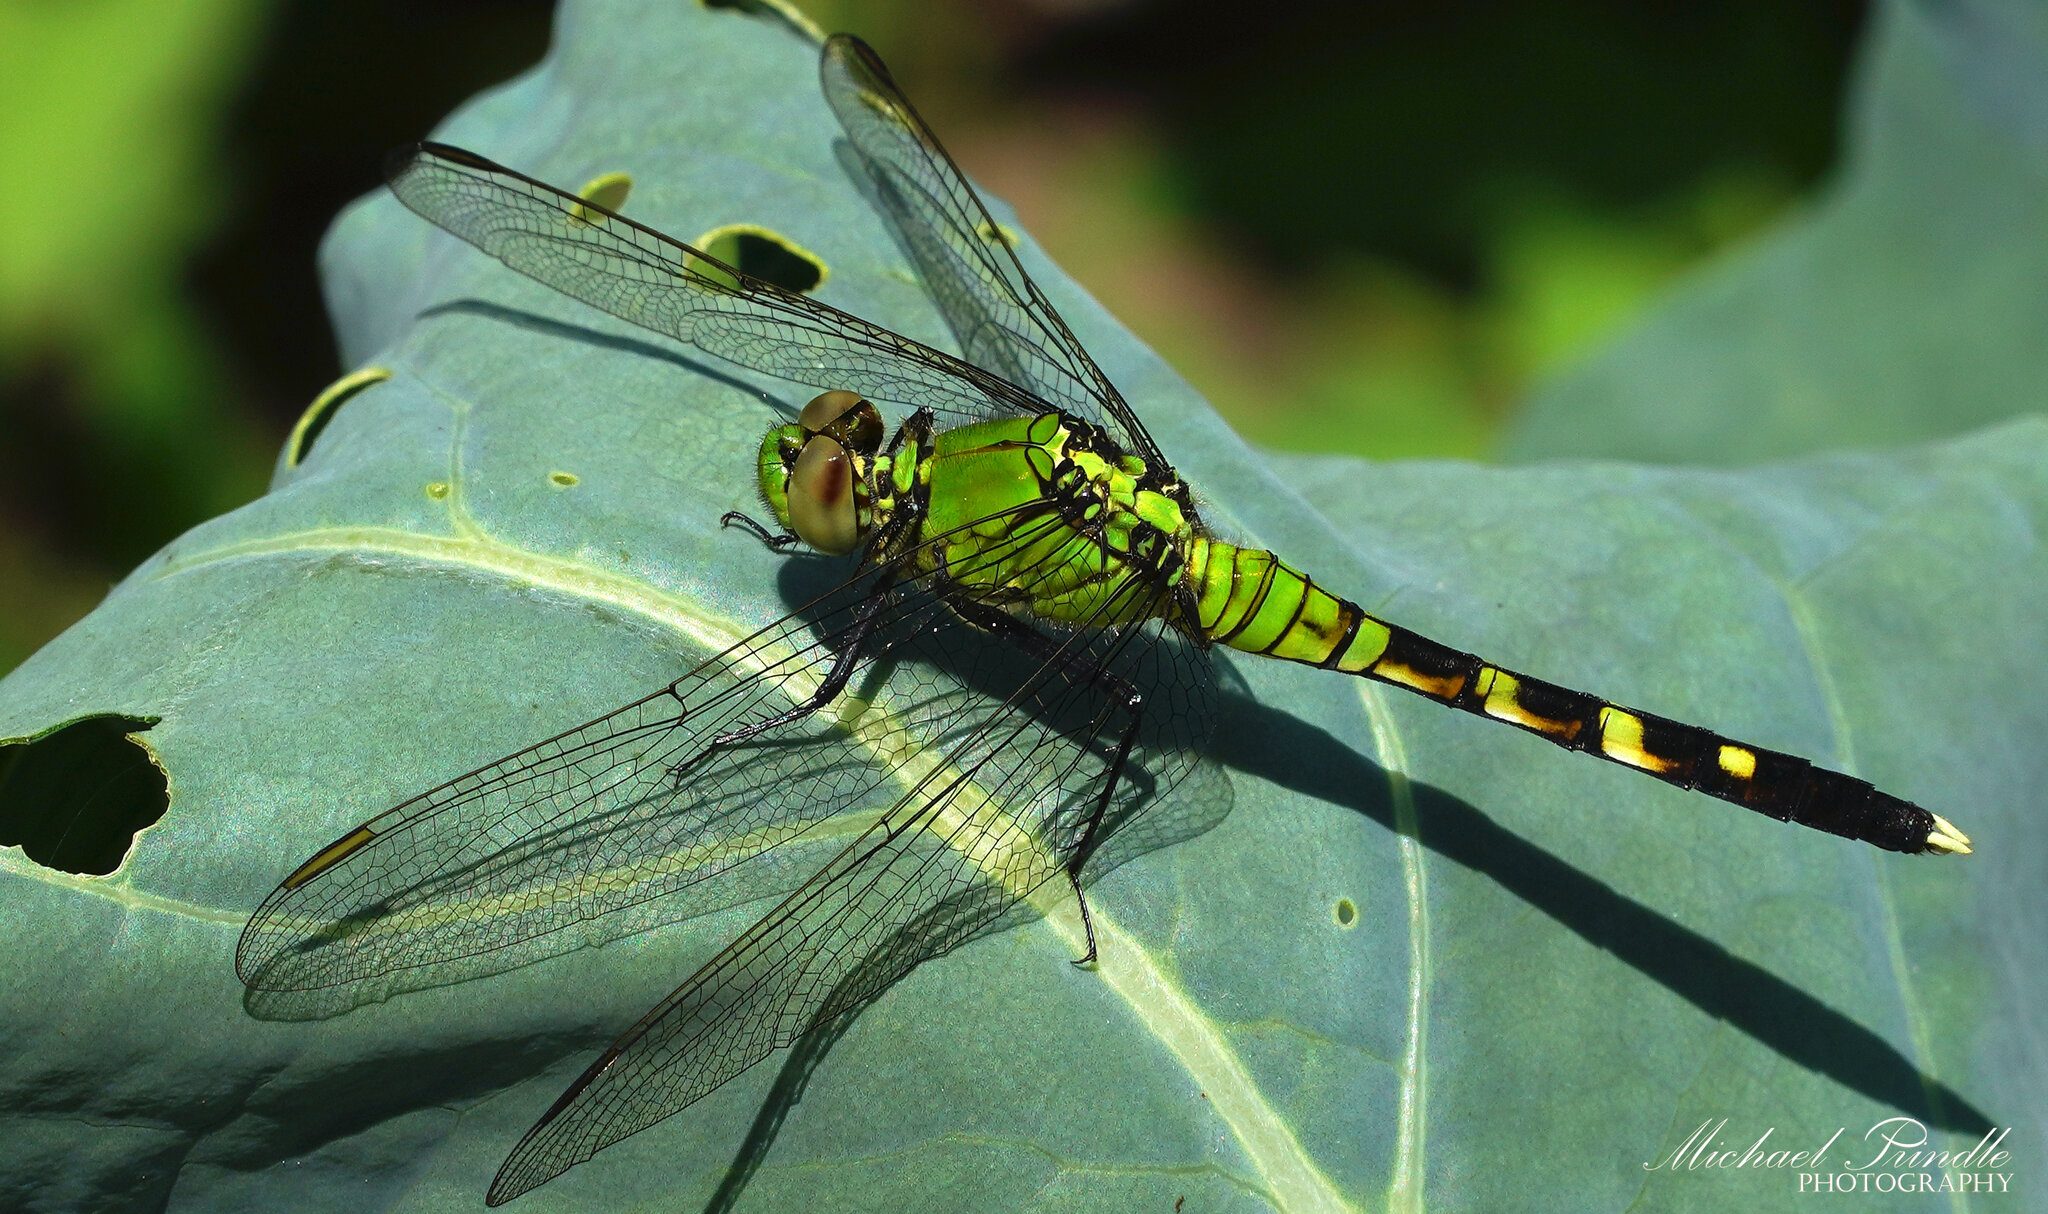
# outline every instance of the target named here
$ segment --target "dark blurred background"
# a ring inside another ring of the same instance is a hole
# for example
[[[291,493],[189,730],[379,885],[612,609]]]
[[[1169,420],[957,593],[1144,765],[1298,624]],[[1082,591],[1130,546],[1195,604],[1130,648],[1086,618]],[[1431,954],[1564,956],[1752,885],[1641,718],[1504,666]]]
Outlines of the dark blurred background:
[[[1529,387],[1625,325],[1672,277],[1768,225],[1814,192],[1835,154],[1845,76],[1866,5],[1845,0],[1741,0],[1679,5],[1574,1],[1230,4],[1172,0],[820,0],[802,7],[824,29],[853,29],[873,42],[970,172],[1015,204],[1041,244],[1257,443],[1386,457],[1487,456],[1502,419]],[[128,568],[192,524],[260,495],[277,449],[300,412],[339,371],[313,268],[317,240],[342,204],[375,186],[383,150],[421,135],[462,99],[533,64],[546,49],[550,5],[524,0],[316,3],[311,0],[98,0],[0,8],[0,617],[0,672],[85,613]]]

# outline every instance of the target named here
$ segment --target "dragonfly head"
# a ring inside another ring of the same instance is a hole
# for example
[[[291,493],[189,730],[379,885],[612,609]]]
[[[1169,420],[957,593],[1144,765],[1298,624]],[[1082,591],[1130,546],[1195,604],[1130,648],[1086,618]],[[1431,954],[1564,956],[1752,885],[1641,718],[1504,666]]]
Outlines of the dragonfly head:
[[[771,428],[761,446],[758,469],[762,496],[778,521],[814,550],[831,555],[849,553],[860,545],[870,524],[865,478],[883,438],[882,420],[876,406],[856,393],[837,389],[818,395],[805,406],[797,422]]]

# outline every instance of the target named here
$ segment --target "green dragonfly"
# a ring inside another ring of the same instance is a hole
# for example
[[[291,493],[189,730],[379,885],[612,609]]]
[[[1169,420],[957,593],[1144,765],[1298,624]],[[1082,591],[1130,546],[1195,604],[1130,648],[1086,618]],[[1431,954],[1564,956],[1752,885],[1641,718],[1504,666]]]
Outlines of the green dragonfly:
[[[256,999],[301,1015],[504,970],[583,945],[778,891],[788,896],[605,1049],[518,1143],[488,1190],[497,1205],[686,1107],[769,1054],[872,998],[923,960],[1028,912],[1040,887],[1062,876],[1072,887],[1095,956],[1082,877],[1174,835],[1144,825],[1180,813],[1196,829],[1228,808],[1228,783],[1201,755],[1214,721],[1211,656],[1217,646],[1378,680],[1759,813],[1902,852],[1968,853],[1968,838],[1941,817],[1842,773],[1505,669],[1372,616],[1269,551],[1227,542],[1205,528],[1190,489],[1022,267],[1012,242],[867,46],[843,34],[823,46],[821,83],[863,173],[962,347],[956,357],[769,283],[594,203],[457,148],[425,142],[395,155],[388,183],[404,205],[520,272],[602,310],[747,369],[818,389],[796,419],[768,430],[755,467],[772,524],[726,515],[770,546],[851,558],[851,573],[828,592],[634,703],[409,799],[313,854],[264,901],[241,936],[236,967]],[[907,410],[892,434],[876,402]]]

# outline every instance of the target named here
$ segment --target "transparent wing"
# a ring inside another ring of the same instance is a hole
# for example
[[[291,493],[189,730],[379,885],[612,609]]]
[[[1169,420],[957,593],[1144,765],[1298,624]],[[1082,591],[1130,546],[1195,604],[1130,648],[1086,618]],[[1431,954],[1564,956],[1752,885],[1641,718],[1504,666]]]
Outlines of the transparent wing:
[[[902,791],[888,786],[901,755],[925,743],[936,689],[960,691],[944,674],[907,672],[895,679],[909,713],[870,713],[855,736],[831,711],[796,721],[738,744],[717,745],[719,735],[766,720],[804,700],[818,687],[876,586],[897,581],[878,608],[863,660],[872,669],[901,637],[953,624],[953,616],[905,570],[916,566],[916,553],[862,574],[700,665],[665,689],[413,798],[361,825],[302,864],[257,908],[238,942],[236,968],[252,991],[250,1010],[272,1019],[324,1016],[402,991],[461,981],[794,887],[863,825],[857,811],[885,809]],[[1018,524],[1020,541],[1053,525],[1041,520]]]
[[[1053,654],[1031,655],[978,634],[914,579],[892,591],[864,667],[826,711],[740,745],[718,746],[716,734],[788,707],[815,686],[866,586],[843,585],[820,600],[831,622],[813,626],[804,611],[767,628],[653,695],[404,803],[318,852],[265,900],[242,935],[236,966],[253,991],[285,1014],[322,1014],[401,990],[471,978],[781,888],[790,872],[816,871],[797,893],[669,997],[580,1080],[516,1149],[491,1192],[501,1201],[680,1109],[819,1022],[859,1005],[923,960],[999,923],[1075,853],[1126,733],[1131,739],[1098,839],[1116,840],[1139,812],[1168,804],[1175,824],[1151,829],[1141,851],[1207,829],[1228,809],[1228,783],[1197,755],[1212,716],[1207,656],[1160,623],[1052,634]],[[1005,560],[1041,541],[1058,516],[1019,519],[977,559]],[[1107,687],[1143,688],[1148,707],[1135,722]],[[1147,593],[1134,576],[1122,597]]]
[[[1007,234],[888,73],[880,58],[860,39],[840,33],[827,42],[820,61],[823,92],[874,183],[879,203],[899,230],[929,289],[954,331],[966,359],[1107,430],[1126,449],[1162,467],[1162,455],[1134,413],[1023,268]]]
[[[967,420],[999,412],[1039,410],[1022,391],[996,374],[804,296],[753,278],[680,241],[461,148],[422,142],[395,153],[387,167],[388,188],[410,209],[521,273],[605,312],[755,371],[822,388],[850,388],[877,399]]]
[[[944,723],[932,746],[902,769],[914,776],[904,794],[799,890],[698,971],[615,1043],[564,1093],[507,1158],[486,1198],[494,1205],[509,1200],[620,1140],[680,1111],[766,1056],[882,991],[918,964],[1029,908],[1022,899],[1064,870],[1106,788],[1122,736],[1134,727],[1138,737],[1121,767],[1104,825],[1112,834],[1140,810],[1171,798],[1202,818],[1186,825],[1203,830],[1227,807],[1227,787],[1218,779],[1186,781],[1208,718],[1206,658],[1182,637],[1154,624],[1061,634],[1056,653],[1010,679],[990,662],[1017,652],[972,636],[958,654],[970,663],[962,697],[940,689],[938,703],[911,715]],[[1142,681],[1156,693],[1134,723],[1103,679]],[[1127,598],[1153,592],[1135,576],[1121,588]]]

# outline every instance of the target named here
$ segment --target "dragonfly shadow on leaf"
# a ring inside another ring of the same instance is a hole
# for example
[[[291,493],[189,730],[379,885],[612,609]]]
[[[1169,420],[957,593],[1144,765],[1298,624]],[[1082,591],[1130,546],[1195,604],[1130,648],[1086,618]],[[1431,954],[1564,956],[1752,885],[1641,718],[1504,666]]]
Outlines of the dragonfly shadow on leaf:
[[[955,910],[944,902],[913,923],[853,972],[831,1002],[839,1010],[817,1022],[789,1051],[725,1175],[705,1207],[705,1214],[725,1214],[734,1207],[760,1166],[792,1109],[800,1100],[811,1079],[830,1051],[887,985],[888,972],[897,957],[933,957],[953,947],[940,936]]]
[[[1920,1068],[1877,1033],[1775,974],[1518,836],[1467,802],[1432,786],[1414,784],[1420,842],[1431,851],[1475,871],[1706,1013],[1728,1024],[1792,1062],[1936,1128],[1975,1135],[1991,1129],[1991,1119],[1960,1094]],[[1245,697],[1223,697],[1214,753],[1225,765],[1297,792],[1354,810],[1392,830],[1397,830],[1384,770],[1314,724]],[[1301,755],[1318,755],[1317,762],[1299,762]]]
[[[1606,950],[1702,1010],[1728,1023],[1793,1062],[1942,1130],[1975,1135],[1991,1129],[1991,1119],[1963,1096],[1923,1071],[1877,1034],[1802,990],[1513,834],[1471,805],[1429,785],[1417,784],[1415,790],[1424,846],[1491,879],[1588,941]],[[1254,699],[1224,663],[1218,663],[1220,725],[1208,751],[1222,766],[1345,807],[1396,830],[1385,771],[1320,727]],[[737,1202],[820,1064],[873,997],[826,1018],[790,1050],[705,1214],[724,1214]],[[1166,831],[1157,846],[1192,836]]]

